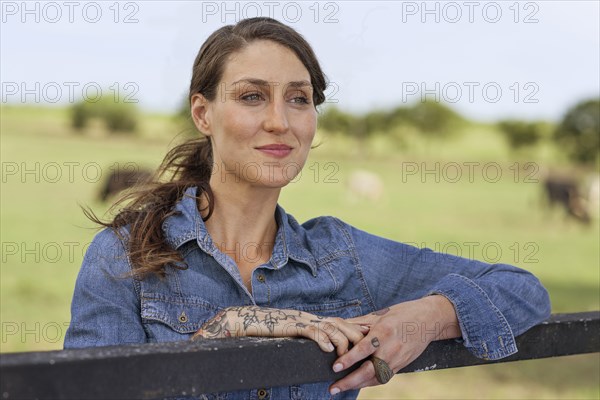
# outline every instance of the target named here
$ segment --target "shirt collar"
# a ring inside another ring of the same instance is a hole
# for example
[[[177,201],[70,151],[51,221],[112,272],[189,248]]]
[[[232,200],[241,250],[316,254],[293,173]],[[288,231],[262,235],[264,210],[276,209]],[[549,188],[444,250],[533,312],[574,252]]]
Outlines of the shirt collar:
[[[182,199],[177,202],[171,215],[165,219],[162,226],[166,241],[176,250],[187,242],[195,239],[202,250],[213,256],[219,253],[209,234],[198,210],[196,201],[197,187],[190,187],[185,190]],[[289,258],[308,266],[315,277],[318,272],[314,256],[307,249],[307,239],[303,234],[304,230],[298,223],[293,216],[287,214],[283,208],[278,203],[275,214],[278,227],[273,252],[270,263],[275,270],[287,265]]]

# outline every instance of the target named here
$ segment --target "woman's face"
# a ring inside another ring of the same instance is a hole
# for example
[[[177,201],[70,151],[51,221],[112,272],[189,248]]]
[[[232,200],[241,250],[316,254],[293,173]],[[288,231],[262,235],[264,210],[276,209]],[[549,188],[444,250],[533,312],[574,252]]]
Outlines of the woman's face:
[[[253,42],[240,51],[232,54],[226,64],[216,97],[213,101],[207,103],[200,94],[192,97],[192,109],[198,128],[211,138],[214,160],[212,180],[220,179],[222,183],[244,183],[266,187],[283,187],[299,173],[305,162],[315,134],[317,115],[312,98],[312,88],[308,71],[292,51],[281,45],[271,41],[262,40]]]

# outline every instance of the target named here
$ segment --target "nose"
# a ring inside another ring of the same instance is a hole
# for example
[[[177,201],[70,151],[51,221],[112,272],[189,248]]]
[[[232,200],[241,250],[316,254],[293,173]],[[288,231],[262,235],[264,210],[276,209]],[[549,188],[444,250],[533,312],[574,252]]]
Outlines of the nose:
[[[285,103],[284,101],[276,100],[271,100],[267,108],[265,117],[263,125],[263,128],[268,132],[280,134],[281,133],[285,133],[289,128],[286,112]]]

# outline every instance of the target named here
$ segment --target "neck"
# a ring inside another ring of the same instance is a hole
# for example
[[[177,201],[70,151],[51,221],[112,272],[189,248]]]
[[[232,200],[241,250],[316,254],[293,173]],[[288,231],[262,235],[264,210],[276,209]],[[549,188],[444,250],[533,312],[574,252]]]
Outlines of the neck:
[[[277,230],[275,211],[280,191],[280,188],[270,188],[258,187],[247,184],[231,182],[223,182],[216,173],[211,179],[210,183],[214,198],[214,208],[211,216],[206,222],[206,227],[214,243],[222,252],[231,256],[240,268],[259,265],[269,260],[271,256]]]

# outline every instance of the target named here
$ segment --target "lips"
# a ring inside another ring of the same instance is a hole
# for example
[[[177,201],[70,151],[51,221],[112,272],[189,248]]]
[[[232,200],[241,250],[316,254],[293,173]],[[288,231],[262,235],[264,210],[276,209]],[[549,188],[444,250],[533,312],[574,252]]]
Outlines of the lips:
[[[280,158],[284,157],[290,154],[293,148],[290,146],[283,144],[270,144],[261,146],[255,148],[265,154],[275,157]]]

